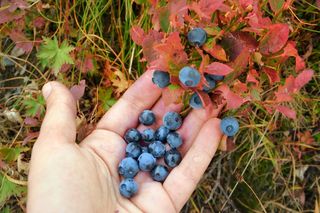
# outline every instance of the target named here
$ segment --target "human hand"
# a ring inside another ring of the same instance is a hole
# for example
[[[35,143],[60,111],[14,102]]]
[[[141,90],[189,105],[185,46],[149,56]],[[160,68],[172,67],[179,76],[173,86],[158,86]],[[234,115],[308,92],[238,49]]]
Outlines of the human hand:
[[[68,89],[60,83],[50,82],[44,86],[43,92],[47,105],[47,111],[41,129],[39,137],[33,147],[28,184],[28,201],[27,208],[29,213],[38,212],[117,212],[179,212],[191,195],[209,164],[219,144],[222,134],[219,127],[220,120],[215,118],[220,111],[221,107],[208,115],[204,109],[194,110],[185,118],[182,127],[178,130],[184,141],[180,150],[183,158],[179,166],[173,169],[163,184],[152,180],[147,172],[139,172],[135,179],[139,186],[138,193],[130,199],[126,199],[121,196],[118,189],[120,179],[117,170],[120,160],[124,158],[126,142],[122,138],[128,128],[137,127],[143,130],[143,126],[138,126],[138,116],[145,109],[151,109],[156,114],[157,122],[154,127],[158,127],[165,112],[174,110],[178,111],[180,107],[176,105],[165,106],[161,97],[161,89],[154,86],[151,80],[152,72],[147,72],[131,86],[123,96],[104,116],[97,125],[96,129],[79,144],[75,144],[76,134],[76,103]]]

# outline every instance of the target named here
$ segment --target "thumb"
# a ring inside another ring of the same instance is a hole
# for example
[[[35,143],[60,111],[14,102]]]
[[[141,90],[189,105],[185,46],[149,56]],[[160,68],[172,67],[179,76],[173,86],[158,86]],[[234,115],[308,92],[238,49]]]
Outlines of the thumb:
[[[45,117],[42,124],[40,132],[39,139],[40,143],[71,143],[75,142],[76,134],[76,104],[74,99],[72,95],[69,90],[65,86],[58,82],[49,82],[42,87],[42,92],[45,99],[47,107]]]

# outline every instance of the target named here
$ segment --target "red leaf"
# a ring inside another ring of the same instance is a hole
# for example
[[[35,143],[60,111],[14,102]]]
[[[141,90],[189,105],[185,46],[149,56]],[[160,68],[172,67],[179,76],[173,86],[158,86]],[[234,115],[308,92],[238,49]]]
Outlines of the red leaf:
[[[130,30],[130,34],[133,41],[138,45],[142,45],[143,41],[145,37],[145,33],[143,29],[141,27],[137,26],[133,26]]]
[[[269,79],[270,84],[274,84],[275,82],[279,82],[280,80],[280,78],[278,72],[275,70],[267,67],[263,67],[263,70],[267,75]]]
[[[74,85],[74,86],[70,88],[70,92],[71,92],[73,96],[76,101],[80,100],[80,99],[84,94],[86,85],[85,80],[81,80],[79,84],[78,85]]]
[[[279,102],[283,102],[290,101],[294,98],[292,98],[292,93],[294,92],[295,86],[295,79],[291,74],[286,80],[284,85],[282,86],[281,84],[278,88],[278,90],[276,93],[275,91],[276,99]]]
[[[14,41],[17,47],[23,49],[25,53],[30,53],[32,50],[33,46],[33,42],[27,39],[23,33],[23,32],[17,30],[13,30],[9,35],[11,39],[12,40]]]
[[[83,73],[87,73],[88,71],[92,71],[94,69],[93,58],[91,55],[86,55],[84,61],[80,60],[81,59],[77,60],[77,64],[76,64],[78,69]]]
[[[294,119],[296,119],[296,112],[292,109],[288,107],[284,106],[278,106],[276,107],[277,111],[281,112],[281,113],[289,118]]]
[[[213,45],[212,47],[212,44],[205,44],[203,47],[203,49],[207,52],[212,56],[219,60],[223,61],[227,61],[227,58],[225,50],[219,45]]]
[[[295,91],[298,91],[304,86],[311,80],[314,73],[314,71],[310,69],[307,69],[303,71],[295,78],[294,83],[295,87]]]
[[[28,126],[33,126],[33,127],[38,125],[39,123],[40,122],[36,119],[31,117],[27,117],[24,119],[24,123]]]
[[[244,9],[245,9],[249,6],[253,4],[253,0],[239,0],[240,6]]]
[[[202,91],[198,90],[196,92],[199,96],[203,105],[204,109],[205,108],[210,105],[212,104],[212,102],[208,94]]]
[[[275,53],[279,51],[284,47],[288,40],[289,32],[289,26],[286,24],[273,24],[268,27],[269,29],[268,33],[266,34],[260,42],[260,47],[259,45],[260,51],[261,53],[267,55]]]
[[[145,37],[145,38],[142,43],[143,53],[144,58],[150,63],[158,58],[158,54],[155,50],[154,52],[154,46],[160,43],[163,38],[163,33],[153,30],[151,30]]]
[[[243,83],[237,79],[234,83],[233,85],[233,89],[235,92],[236,90],[238,94],[247,92],[248,89],[246,84],[244,83]]]
[[[296,70],[297,72],[302,70],[305,69],[305,64],[304,60],[300,57],[296,48],[296,46],[295,42],[291,41],[289,41],[284,49],[283,55],[282,53],[281,56],[285,58],[290,56],[295,57],[296,61]]]
[[[201,0],[198,2],[194,2],[190,5],[190,9],[195,11],[201,18],[210,19],[212,14],[223,5],[224,0]]]
[[[226,99],[227,104],[226,108],[229,109],[235,109],[239,107],[246,102],[248,101],[232,92],[228,86],[224,84],[223,84],[216,89],[222,92],[222,96]]]
[[[249,82],[255,83],[257,86],[259,83],[259,82],[256,78],[260,77],[259,76],[259,75],[256,70],[253,69],[249,70],[249,71],[247,75],[246,81]]]
[[[177,28],[183,27],[184,23],[184,16],[187,15],[188,11],[187,2],[186,0],[170,0],[168,4],[169,9],[170,13],[169,20],[170,18],[170,23],[172,27]]]
[[[230,74],[233,70],[232,68],[225,64],[223,64],[218,62],[214,62],[212,63],[207,66],[206,67],[204,71],[205,72],[211,74],[218,75],[222,75],[224,76]]]
[[[45,25],[46,22],[44,18],[40,16],[38,17],[36,17],[33,21],[33,26],[39,29],[42,29]]]
[[[316,4],[319,9],[320,7],[320,0],[316,0]]]

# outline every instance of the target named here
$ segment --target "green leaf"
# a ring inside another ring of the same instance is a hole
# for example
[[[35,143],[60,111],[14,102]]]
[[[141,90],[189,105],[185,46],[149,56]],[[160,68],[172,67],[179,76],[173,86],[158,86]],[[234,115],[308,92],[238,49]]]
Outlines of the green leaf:
[[[23,105],[25,106],[26,110],[26,115],[32,117],[36,116],[38,112],[39,113],[41,114],[39,115],[43,115],[45,110],[44,104],[45,106],[45,101],[42,95],[40,95],[36,98],[38,99],[30,98],[28,98],[23,101]]]
[[[284,4],[284,0],[269,0],[269,2],[270,6],[273,11],[273,12],[277,13],[278,12],[282,9]]]
[[[175,84],[171,84],[167,87],[171,90],[175,90],[180,88],[180,86]]]
[[[62,43],[60,47],[59,46],[58,41],[56,37],[52,40],[49,38],[43,38],[44,42],[40,47],[37,56],[40,61],[42,65],[42,66],[52,68],[55,74],[56,75],[57,75],[63,64],[74,64],[73,59],[71,58],[69,53],[75,48],[73,47],[68,45],[67,41],[65,39]]]
[[[0,159],[1,159],[9,163],[12,162],[16,161],[21,153],[29,150],[30,149],[26,147],[20,148],[11,148],[3,147],[5,148],[0,148]]]
[[[112,88],[106,88],[108,89],[100,88],[98,90],[98,95],[99,99],[102,103],[102,106],[105,111],[109,110],[116,102],[116,98],[115,100],[112,96],[112,92],[113,94]]]
[[[0,189],[0,205],[10,198],[12,196],[21,196],[21,194],[26,192],[26,188],[25,186],[21,186],[14,183],[13,183],[7,179],[4,175],[0,173],[0,184],[1,182]]]
[[[165,32],[168,32],[170,25],[170,19],[169,21],[170,12],[168,8],[167,7],[163,7],[161,11],[160,12],[159,16],[160,24],[161,29]]]

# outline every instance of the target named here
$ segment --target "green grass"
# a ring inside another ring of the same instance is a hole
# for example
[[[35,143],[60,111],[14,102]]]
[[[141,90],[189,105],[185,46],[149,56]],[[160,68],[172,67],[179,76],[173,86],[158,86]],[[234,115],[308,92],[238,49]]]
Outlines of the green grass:
[[[27,27],[26,32],[29,38],[42,36],[52,38],[56,36],[60,42],[66,40],[71,45],[81,48],[77,57],[83,61],[89,54],[94,56],[94,70],[84,74],[74,67],[69,71],[55,76],[47,69],[43,69],[35,56],[36,49],[31,54],[15,57],[10,55],[14,46],[4,34],[5,28],[12,24],[0,25],[0,58],[9,57],[15,64],[15,68],[8,68],[0,70],[0,160],[7,162],[1,169],[2,187],[9,187],[13,190],[0,191],[0,212],[25,212],[26,196],[27,165],[30,159],[30,151],[35,140],[34,138],[24,144],[25,138],[39,131],[39,123],[32,127],[19,121],[19,117],[24,118],[35,114],[36,110],[44,107],[40,89],[47,80],[58,80],[69,86],[78,84],[81,79],[86,79],[87,87],[85,95],[80,102],[79,113],[85,117],[87,123],[92,125],[98,121],[108,107],[101,107],[104,102],[111,100],[110,105],[114,103],[115,93],[110,94],[112,88],[103,72],[106,60],[110,62],[111,66],[125,74],[126,78],[136,80],[146,68],[144,63],[139,62],[142,58],[141,48],[134,44],[130,37],[129,31],[132,25],[137,24],[147,30],[151,28],[151,21],[146,8],[135,4],[128,0],[118,1],[107,0],[95,1],[84,0],[64,1],[52,0],[47,2],[51,7],[38,12],[35,5],[30,8],[29,13],[35,16],[42,16],[46,21],[45,29],[38,31]],[[319,165],[320,143],[319,122],[320,112],[319,95],[320,83],[319,75],[320,53],[319,10],[311,1],[301,0],[294,3],[294,10],[283,13],[280,18],[286,19],[290,23],[293,30],[291,37],[295,40],[300,54],[305,55],[308,66],[317,72],[311,81],[289,106],[297,110],[299,119],[292,121],[277,113],[270,115],[258,105],[252,105],[252,111],[247,118],[240,116],[241,128],[235,139],[236,143],[235,149],[227,153],[217,153],[198,187],[182,211],[183,212],[314,212],[315,202],[320,197],[320,169]],[[310,131],[317,142],[311,145],[299,142],[298,133]],[[290,60],[285,65],[288,70],[293,69],[294,63]],[[9,149],[13,160],[5,160]],[[103,97],[96,98],[97,90]],[[298,175],[305,171],[302,180]],[[7,115],[10,110],[13,117]],[[297,151],[301,149],[301,158]],[[44,115],[42,111],[38,120]],[[18,148],[28,148],[19,151]]]

